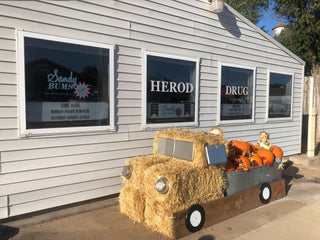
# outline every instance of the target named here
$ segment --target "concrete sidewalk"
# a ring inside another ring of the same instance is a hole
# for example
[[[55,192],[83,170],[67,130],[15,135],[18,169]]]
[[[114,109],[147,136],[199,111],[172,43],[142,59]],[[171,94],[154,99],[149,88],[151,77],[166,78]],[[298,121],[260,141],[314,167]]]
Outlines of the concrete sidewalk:
[[[235,238],[237,240],[268,240],[272,239],[291,240],[297,239],[310,240],[320,239],[320,199],[319,199],[297,210],[287,214],[252,231],[242,235],[242,236]]]
[[[320,222],[320,160],[316,157],[310,164],[309,159],[301,160],[304,156],[300,156],[300,164],[292,164],[285,173],[288,193],[286,197],[262,206],[226,220],[206,228],[182,238],[180,240],[227,240],[236,239],[240,240],[245,239],[263,239],[288,239],[292,240],[297,239],[320,239],[320,232],[319,228]],[[31,225],[26,225],[23,223],[29,219],[0,224],[0,240],[104,240],[108,239],[127,240],[148,240],[152,239],[161,240],[169,240],[166,237],[145,227],[141,224],[135,223],[126,216],[120,213],[118,205],[111,206],[74,215],[56,219],[53,216],[50,221]],[[294,162],[294,157],[289,159]]]

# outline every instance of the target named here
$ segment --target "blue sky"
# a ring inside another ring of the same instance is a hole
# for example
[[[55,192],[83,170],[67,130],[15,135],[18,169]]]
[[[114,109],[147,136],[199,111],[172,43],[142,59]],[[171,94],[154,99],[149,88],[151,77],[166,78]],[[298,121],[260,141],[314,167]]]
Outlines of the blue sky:
[[[260,20],[258,24],[257,23],[258,27],[260,27],[265,26],[265,30],[267,30],[269,35],[272,36],[273,36],[272,31],[272,29],[280,23],[281,22],[274,19],[270,16],[269,12],[265,12],[264,17]]]

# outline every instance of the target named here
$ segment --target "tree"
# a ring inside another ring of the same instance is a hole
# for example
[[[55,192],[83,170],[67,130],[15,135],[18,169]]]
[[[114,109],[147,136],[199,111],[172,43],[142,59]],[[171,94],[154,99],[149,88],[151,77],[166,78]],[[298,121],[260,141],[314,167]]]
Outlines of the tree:
[[[300,57],[306,62],[306,75],[311,75],[314,77],[313,100],[313,107],[317,109],[317,122],[320,123],[320,55],[320,0],[273,0],[273,6],[275,13],[282,17],[287,22],[287,26],[277,39],[278,41]],[[316,138],[320,140],[320,129],[319,124],[316,128]]]
[[[263,16],[263,12],[267,10],[269,7],[269,0],[226,0],[226,3],[236,10],[248,19],[255,24],[257,24],[262,17]]]
[[[276,39],[290,50],[303,59],[306,63],[306,75],[312,75],[318,78],[320,74],[320,0],[273,0],[273,8],[276,14],[278,14],[287,24],[286,28]]]

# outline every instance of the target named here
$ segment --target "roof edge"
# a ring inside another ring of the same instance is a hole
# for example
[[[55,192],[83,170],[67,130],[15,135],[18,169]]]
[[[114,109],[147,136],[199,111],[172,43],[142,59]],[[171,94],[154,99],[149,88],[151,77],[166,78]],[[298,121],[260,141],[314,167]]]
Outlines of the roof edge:
[[[253,23],[242,15],[237,11],[227,4],[225,2],[225,6],[227,6],[228,10],[231,12],[247,24],[251,27],[268,40],[270,41],[282,50],[288,54],[293,58],[299,62],[300,64],[305,65],[305,61],[303,60],[291,51],[284,46],[269,35]]]

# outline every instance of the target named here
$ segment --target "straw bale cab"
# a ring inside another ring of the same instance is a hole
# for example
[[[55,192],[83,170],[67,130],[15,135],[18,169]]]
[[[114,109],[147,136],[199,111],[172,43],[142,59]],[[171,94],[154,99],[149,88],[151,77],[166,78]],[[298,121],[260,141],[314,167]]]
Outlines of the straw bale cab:
[[[125,185],[120,193],[120,211],[128,216],[135,221],[143,224],[171,238],[176,238],[187,234],[186,232],[196,232],[211,222],[206,220],[205,225],[205,215],[210,216],[206,206],[210,203],[225,199],[225,194],[232,194],[236,193],[235,189],[242,191],[252,188],[252,184],[248,186],[238,186],[239,178],[245,177],[241,174],[237,173],[233,177],[224,171],[224,165],[227,159],[227,140],[223,136],[191,131],[184,129],[177,129],[173,128],[157,132],[154,141],[154,150],[153,154],[129,159],[122,173]],[[259,176],[270,175],[260,168],[259,172]],[[266,188],[261,196],[265,196],[269,188],[268,184]],[[265,201],[269,201],[270,196],[267,194]],[[220,221],[224,217],[217,217]],[[249,178],[255,178],[248,174]],[[264,182],[269,180],[261,179]],[[254,182],[256,185],[261,183]]]

